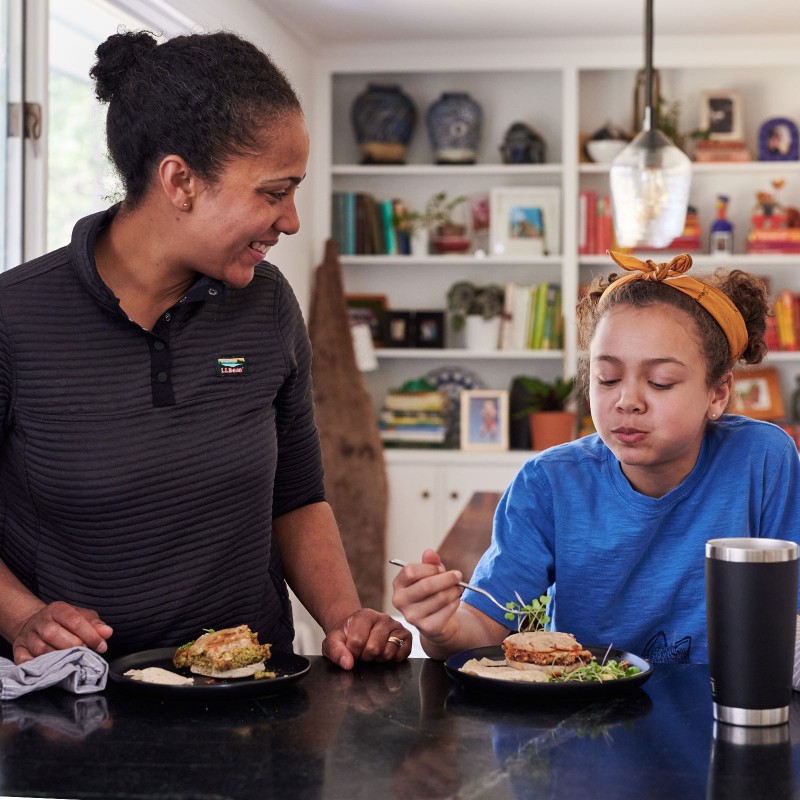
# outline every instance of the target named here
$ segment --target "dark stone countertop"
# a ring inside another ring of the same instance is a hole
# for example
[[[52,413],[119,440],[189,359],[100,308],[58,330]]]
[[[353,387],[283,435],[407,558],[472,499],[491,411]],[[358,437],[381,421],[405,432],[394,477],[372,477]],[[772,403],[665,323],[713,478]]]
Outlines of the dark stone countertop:
[[[788,798],[800,795],[800,759],[791,734],[800,724],[800,698],[793,702],[791,725],[749,734],[766,740],[759,744],[734,744],[713,725],[707,667],[659,665],[644,687],[600,701],[544,703],[537,700],[470,693],[453,683],[440,662],[417,658],[398,665],[362,665],[349,674],[314,656],[308,675],[284,694],[249,699],[169,700],[111,685],[102,693],[78,697],[54,688],[0,704],[0,796],[13,797],[192,800],[261,800],[265,798],[415,799],[596,798],[648,800],[706,798]],[[733,729],[734,736],[744,736],[746,729]]]

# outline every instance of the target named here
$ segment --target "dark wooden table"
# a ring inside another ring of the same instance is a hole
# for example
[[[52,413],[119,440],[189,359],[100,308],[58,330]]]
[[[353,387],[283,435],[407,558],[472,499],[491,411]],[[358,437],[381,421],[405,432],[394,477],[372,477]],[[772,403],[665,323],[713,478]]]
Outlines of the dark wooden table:
[[[798,796],[800,777],[796,740],[800,700],[794,700],[791,725],[752,734],[763,739],[760,744],[737,744],[714,730],[706,666],[658,665],[648,683],[628,694],[597,701],[546,703],[465,692],[450,679],[440,662],[418,658],[399,665],[361,666],[349,674],[316,656],[306,677],[287,693],[264,698],[217,701],[167,701],[111,686],[101,694],[78,697],[53,689],[0,705],[0,796],[90,800],[262,800],[269,798],[357,800],[397,799],[609,798],[615,800],[684,800],[716,798],[789,798]],[[746,729],[732,729],[735,736],[745,736]]]

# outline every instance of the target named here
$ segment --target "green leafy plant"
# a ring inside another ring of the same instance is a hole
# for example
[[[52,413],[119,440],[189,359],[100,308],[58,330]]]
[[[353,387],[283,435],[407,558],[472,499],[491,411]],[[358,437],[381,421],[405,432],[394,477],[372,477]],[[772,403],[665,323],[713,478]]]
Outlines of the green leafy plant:
[[[550,622],[550,618],[546,613],[546,609],[549,599],[546,594],[532,600],[529,604],[525,604],[519,594],[515,592],[518,602],[510,601],[505,604],[510,611],[504,615],[507,620],[517,620],[518,631],[535,631],[544,630],[546,625]],[[523,611],[525,615],[513,613],[515,611]]]
[[[504,290],[501,286],[494,284],[480,286],[467,281],[461,281],[452,285],[448,291],[447,300],[454,330],[459,331],[464,327],[466,315],[479,315],[488,320],[501,315],[504,307]]]
[[[549,382],[535,377],[519,376],[517,379],[527,394],[527,401],[524,407],[516,412],[515,418],[520,419],[538,411],[563,411],[572,395],[576,384],[576,379],[558,377],[553,381]]]
[[[410,233],[420,229],[432,230],[438,227],[456,224],[453,218],[453,211],[467,200],[463,194],[449,200],[446,191],[441,191],[428,198],[424,211],[420,212],[411,209],[404,211],[395,218],[395,224],[401,229]]]

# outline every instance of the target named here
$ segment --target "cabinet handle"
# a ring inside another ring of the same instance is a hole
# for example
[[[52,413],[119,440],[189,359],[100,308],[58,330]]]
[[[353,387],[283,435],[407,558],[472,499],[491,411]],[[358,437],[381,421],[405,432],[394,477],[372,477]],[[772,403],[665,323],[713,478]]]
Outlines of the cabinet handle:
[[[458,491],[453,490],[455,491],[451,491],[450,496],[451,500],[455,500],[459,499],[459,495]]]
[[[429,499],[430,497],[430,492],[427,490],[422,490],[421,495],[422,499]]]

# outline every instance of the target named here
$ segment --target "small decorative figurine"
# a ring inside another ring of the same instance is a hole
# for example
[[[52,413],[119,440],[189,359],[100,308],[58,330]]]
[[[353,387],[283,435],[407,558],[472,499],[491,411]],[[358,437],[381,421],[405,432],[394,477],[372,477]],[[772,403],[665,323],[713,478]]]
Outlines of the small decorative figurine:
[[[545,163],[545,142],[539,134],[526,124],[522,122],[515,122],[510,126],[505,135],[503,143],[500,147],[503,163],[510,164],[533,163]]]
[[[733,254],[733,225],[727,218],[727,210],[729,199],[726,195],[718,195],[716,201],[716,217],[710,228],[710,241],[709,252],[712,254]]]

